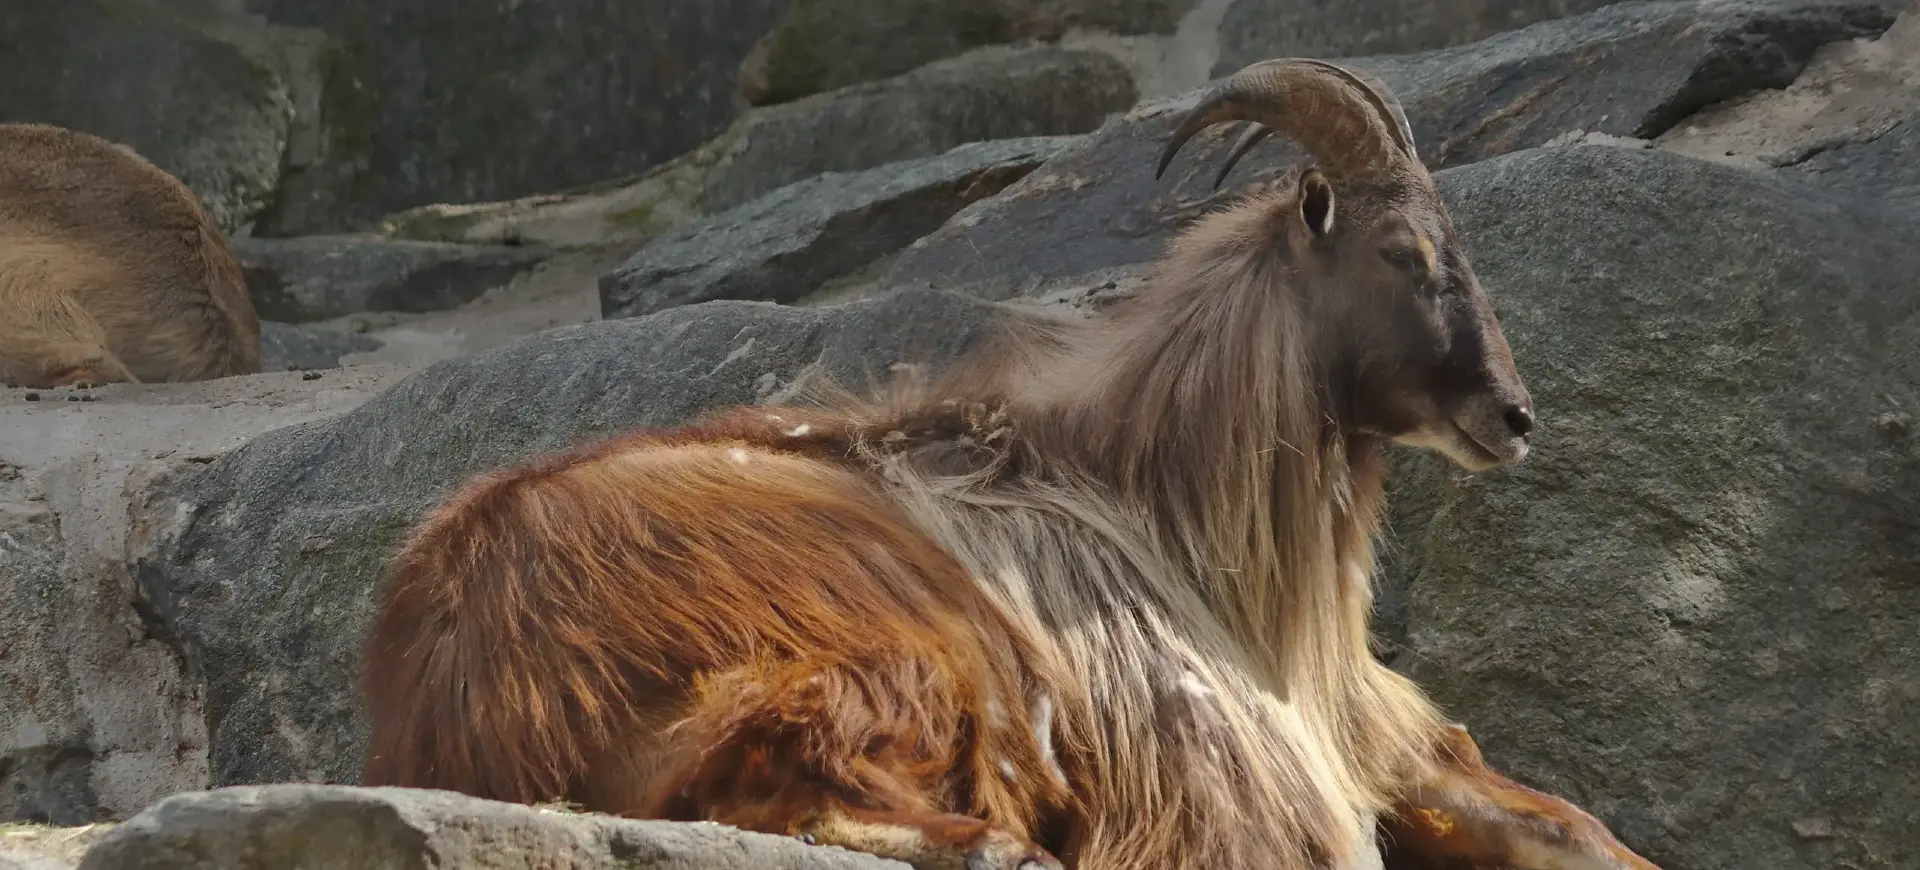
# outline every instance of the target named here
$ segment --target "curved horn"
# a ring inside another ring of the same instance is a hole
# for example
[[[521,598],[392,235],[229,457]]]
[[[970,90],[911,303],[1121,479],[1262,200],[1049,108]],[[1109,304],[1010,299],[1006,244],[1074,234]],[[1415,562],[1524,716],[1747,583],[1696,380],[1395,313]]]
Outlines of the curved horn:
[[[1368,73],[1317,60],[1307,62],[1322,67],[1353,82],[1363,89],[1375,108],[1391,119],[1395,141],[1413,162],[1419,163],[1412,130],[1401,103],[1381,79]]]
[[[1230,150],[1226,159],[1213,180],[1213,188],[1217,189],[1240,159],[1253,147],[1272,133],[1272,129],[1255,122],[1249,124],[1248,128]]]
[[[1200,130],[1225,121],[1248,120],[1296,140],[1315,158],[1324,173],[1333,181],[1364,179],[1409,162],[1418,165],[1411,155],[1411,135],[1397,104],[1376,83],[1330,63],[1302,58],[1285,58],[1254,63],[1234,74],[1208,93],[1186,114],[1162,152],[1155,178],[1161,176],[1174,155]]]

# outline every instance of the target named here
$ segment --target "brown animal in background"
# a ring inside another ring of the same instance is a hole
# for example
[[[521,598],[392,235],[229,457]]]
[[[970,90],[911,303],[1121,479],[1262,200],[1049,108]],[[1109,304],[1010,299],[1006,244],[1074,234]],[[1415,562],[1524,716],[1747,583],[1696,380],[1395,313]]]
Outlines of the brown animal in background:
[[[179,180],[135,154],[90,134],[39,124],[0,124],[0,379],[25,386],[46,387],[75,383],[194,381],[259,371],[259,321],[246,289],[243,274],[224,236],[192,192]]]
[[[566,798],[591,809],[635,817],[717,821],[901,859],[922,870],[1074,867],[1092,870],[1304,870],[1387,862],[1395,868],[1653,868],[1585,812],[1488,770],[1465,732],[1369,652],[1373,543],[1382,503],[1383,449],[1390,441],[1435,449],[1473,472],[1522,460],[1533,421],[1529,395],[1395,101],[1377,81],[1316,60],[1259,63],[1231,78],[1186,116],[1161,163],[1204,126],[1249,118],[1302,142],[1319,163],[1198,222],[1173,244],[1149,287],[1096,320],[1027,329],[931,383],[901,385],[875,402],[729,410],[687,427],[618,437],[478,477],[422,522],[395,560],[364,655],[362,685],[372,725],[365,784],[443,788],[516,803]]]

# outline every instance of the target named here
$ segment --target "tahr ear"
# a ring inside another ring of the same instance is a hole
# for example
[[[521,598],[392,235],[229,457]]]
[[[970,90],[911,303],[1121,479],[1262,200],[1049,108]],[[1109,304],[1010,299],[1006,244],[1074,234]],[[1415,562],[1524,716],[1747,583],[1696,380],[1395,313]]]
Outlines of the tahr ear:
[[[1333,230],[1335,219],[1335,196],[1331,185],[1327,179],[1318,169],[1310,168],[1302,173],[1299,183],[1299,201],[1302,220],[1316,238],[1326,237]]]

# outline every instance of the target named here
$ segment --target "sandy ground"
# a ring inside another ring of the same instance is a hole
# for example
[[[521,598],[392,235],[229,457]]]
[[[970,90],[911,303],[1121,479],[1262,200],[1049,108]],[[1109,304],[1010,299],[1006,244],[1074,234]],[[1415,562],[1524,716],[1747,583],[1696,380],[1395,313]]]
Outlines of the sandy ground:
[[[43,868],[61,868],[75,866],[87,847],[113,828],[112,823],[69,828],[59,828],[21,824],[2,824],[0,828],[0,870],[39,870]]]
[[[83,390],[64,388],[50,390],[0,389],[0,431],[7,435],[0,443],[0,462],[27,468],[44,467],[82,456],[129,460],[211,457],[282,425],[331,416],[356,406],[417,368],[410,364],[384,364],[318,372],[275,372],[190,383],[160,384],[115,384]]]
[[[449,311],[420,313],[385,312],[353,315],[304,325],[324,329],[339,329],[363,333],[386,343],[372,351],[345,354],[340,360],[343,366],[378,364],[420,365],[446,359],[468,356],[549,328],[599,319],[598,278],[628,257],[633,249],[625,244],[563,252],[515,278],[511,283],[489,290],[465,305]]]

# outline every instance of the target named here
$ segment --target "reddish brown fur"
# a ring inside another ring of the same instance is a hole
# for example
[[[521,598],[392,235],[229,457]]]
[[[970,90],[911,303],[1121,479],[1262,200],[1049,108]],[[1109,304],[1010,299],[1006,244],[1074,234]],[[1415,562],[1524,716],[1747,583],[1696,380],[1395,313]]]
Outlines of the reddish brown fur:
[[[1367,649],[1372,545],[1381,506],[1381,448],[1390,440],[1431,447],[1476,470],[1519,460],[1526,432],[1512,414],[1530,409],[1504,339],[1425,171],[1403,162],[1393,174],[1335,187],[1311,169],[1200,222],[1172,246],[1150,288],[1089,325],[1051,327],[980,355],[927,388],[815,408],[736,408],[688,426],[612,439],[481,476],[431,514],[400,551],[372,627],[361,678],[372,726],[365,783],[443,788],[520,803],[562,798],[625,816],[714,820],[899,858],[922,870],[1083,867],[1089,870],[1319,870],[1371,851],[1376,817],[1397,869],[1653,870],[1583,811],[1488,770],[1469,738]],[[1357,111],[1332,104],[1344,84],[1308,81],[1318,111]]]
[[[191,381],[259,371],[259,321],[245,287],[244,276],[222,233],[192,193],[174,177],[145,160],[102,139],[74,131],[38,124],[0,124],[0,379],[29,386],[53,386],[82,381]]]
[[[711,819],[754,829],[803,832],[828,810],[962,815],[997,820],[1023,840],[1033,807],[1064,798],[1029,745],[982,736],[971,719],[989,693],[1021,698],[1024,678],[1013,665],[1031,658],[950,555],[894,516],[861,478],[830,466],[754,449],[751,474],[740,473],[727,445],[738,427],[719,422],[705,427],[612,440],[483,477],[426,520],[395,568],[400,576],[460,578],[478,570],[510,572],[486,587],[441,592],[462,597],[463,620],[446,626],[447,603],[424,597],[396,599],[374,628],[367,659],[392,665],[367,671],[369,696],[395,700],[423,689],[455,695],[404,705],[414,715],[469,708],[474,731],[428,722],[378,729],[375,736],[413,741],[369,747],[368,783],[422,783],[520,803],[565,796],[597,809],[641,817]],[[496,670],[481,707],[459,696],[464,668],[500,649],[554,651],[552,668],[539,673]],[[998,758],[1013,759],[1027,774],[1009,784],[994,767]],[[631,745],[636,734],[657,734],[663,747],[642,756]],[[779,621],[769,621],[770,578],[778,578]],[[944,828],[982,828],[981,822],[955,817]],[[429,638],[444,645],[422,653],[408,648]],[[626,589],[645,578],[644,596]],[[644,504],[619,496],[645,492]]]

